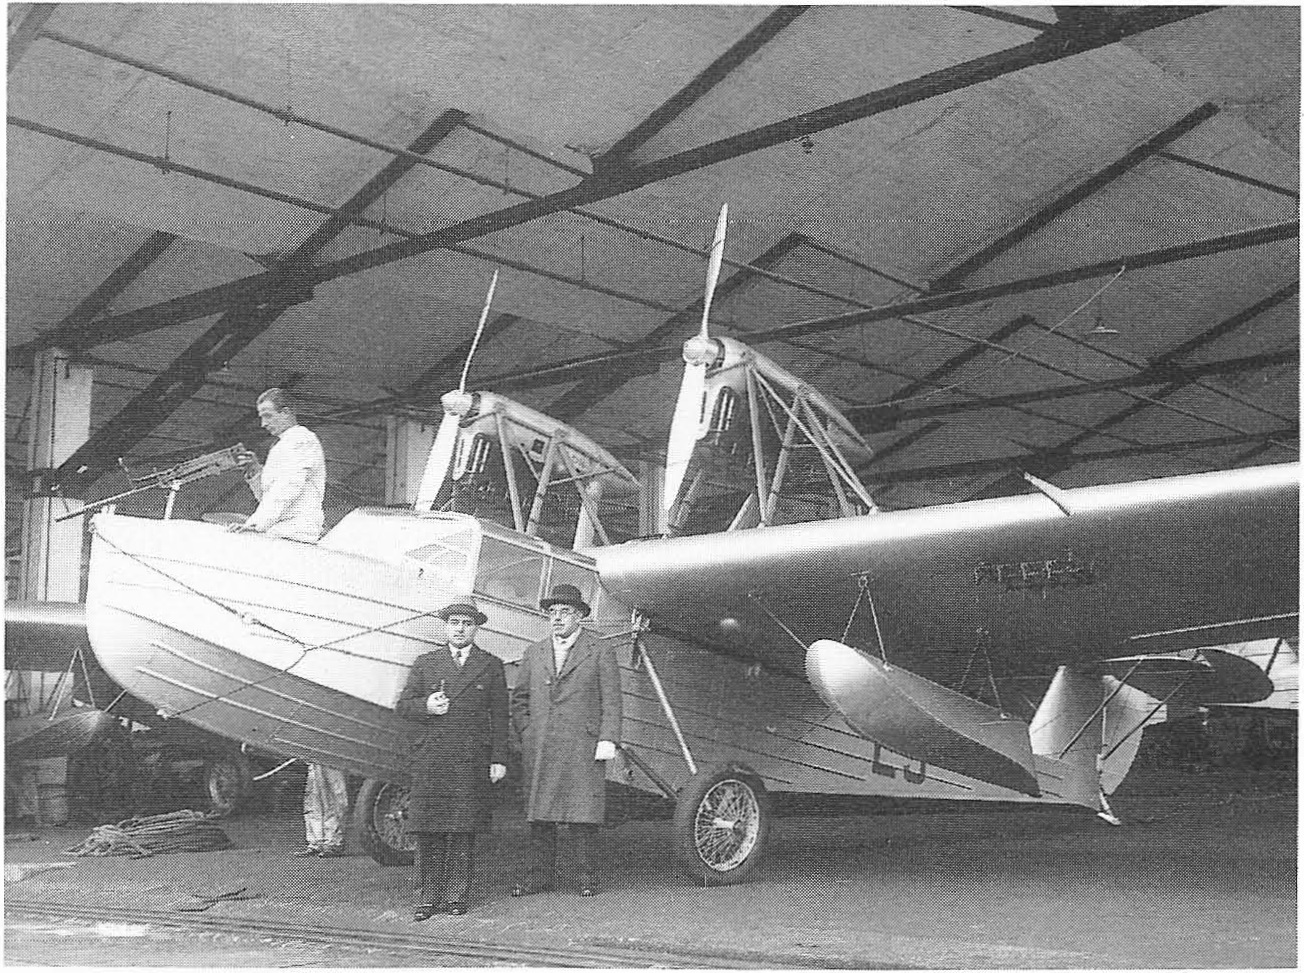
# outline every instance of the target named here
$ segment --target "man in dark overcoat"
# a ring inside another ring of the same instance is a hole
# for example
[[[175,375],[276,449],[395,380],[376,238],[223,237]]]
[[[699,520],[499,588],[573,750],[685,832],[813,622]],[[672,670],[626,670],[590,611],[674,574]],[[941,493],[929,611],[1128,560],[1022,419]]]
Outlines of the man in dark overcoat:
[[[575,586],[561,583],[540,604],[549,614],[551,636],[527,647],[512,695],[513,722],[521,733],[531,848],[528,875],[513,890],[513,896],[551,890],[556,886],[558,823],[566,823],[571,840],[581,896],[595,893],[594,848],[598,827],[604,822],[606,761],[614,759],[620,738],[622,716],[620,678],[614,647],[580,626],[591,610]]]
[[[465,914],[472,867],[475,834],[492,828],[493,785],[506,775],[508,736],[508,697],[502,661],[475,645],[476,631],[488,618],[468,599],[457,600],[437,613],[445,622],[448,646],[417,657],[396,707],[399,716],[418,724],[410,755],[412,784],[406,828],[416,839],[414,884],[417,897],[414,919],[421,922],[442,911],[455,915]]]

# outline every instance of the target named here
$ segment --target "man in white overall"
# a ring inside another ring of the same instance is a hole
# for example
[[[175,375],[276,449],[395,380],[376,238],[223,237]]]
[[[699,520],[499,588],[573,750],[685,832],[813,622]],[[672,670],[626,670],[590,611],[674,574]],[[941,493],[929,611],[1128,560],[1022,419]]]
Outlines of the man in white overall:
[[[261,426],[276,438],[264,465],[249,451],[236,459],[245,470],[245,479],[258,502],[257,510],[234,530],[259,532],[314,544],[322,533],[325,478],[325,455],[318,436],[297,422],[296,408],[286,391],[274,387],[259,395],[256,404]],[[304,800],[306,847],[296,855],[331,857],[343,854],[345,814],[347,810],[346,778],[342,770],[309,763]]]

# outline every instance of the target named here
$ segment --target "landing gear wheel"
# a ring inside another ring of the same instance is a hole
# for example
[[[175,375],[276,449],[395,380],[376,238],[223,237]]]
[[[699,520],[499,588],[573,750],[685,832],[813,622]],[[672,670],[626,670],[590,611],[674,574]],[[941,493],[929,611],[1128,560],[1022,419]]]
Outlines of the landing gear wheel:
[[[211,810],[223,816],[228,816],[237,812],[252,790],[252,773],[248,757],[238,750],[215,755],[206,759],[204,767],[204,780]]]
[[[410,792],[406,786],[369,778],[362,785],[355,800],[354,823],[360,845],[376,862],[387,866],[410,865],[414,859],[415,840],[406,832],[406,818]]]
[[[743,766],[704,767],[685,786],[679,795],[674,816],[676,844],[681,861],[691,876],[704,884],[731,884],[743,881],[754,871],[762,857],[771,817],[769,796],[756,773]]]

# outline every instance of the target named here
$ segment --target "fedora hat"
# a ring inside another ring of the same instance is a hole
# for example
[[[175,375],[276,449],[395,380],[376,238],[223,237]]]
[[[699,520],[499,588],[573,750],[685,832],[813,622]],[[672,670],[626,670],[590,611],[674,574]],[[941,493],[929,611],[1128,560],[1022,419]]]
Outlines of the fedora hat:
[[[453,614],[472,618],[477,625],[483,625],[487,620],[487,616],[468,598],[457,600],[438,611],[437,616],[446,622]]]
[[[576,586],[569,584],[559,584],[554,586],[549,596],[540,601],[540,607],[545,611],[558,604],[564,604],[572,606],[580,610],[583,616],[587,616],[592,612],[589,604],[584,601],[580,592]]]

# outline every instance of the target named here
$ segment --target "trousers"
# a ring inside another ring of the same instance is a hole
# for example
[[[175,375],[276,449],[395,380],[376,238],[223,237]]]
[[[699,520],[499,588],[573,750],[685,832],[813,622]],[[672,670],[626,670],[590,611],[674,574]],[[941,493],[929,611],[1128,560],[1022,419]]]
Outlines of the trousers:
[[[343,771],[315,764],[307,764],[308,773],[305,786],[304,805],[305,836],[308,846],[317,849],[342,850],[344,843],[345,817],[348,805],[346,776]]]
[[[558,823],[549,821],[530,821],[530,858],[528,883],[535,888],[551,887],[556,885],[558,854]],[[566,827],[577,880],[582,887],[591,887],[594,882],[594,847],[599,825],[590,823],[569,823]]]
[[[468,896],[474,857],[474,832],[414,832],[416,847],[414,858],[414,891],[418,904],[437,905],[444,902],[465,902]]]

